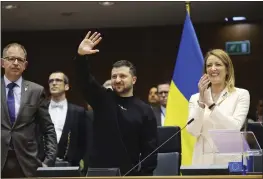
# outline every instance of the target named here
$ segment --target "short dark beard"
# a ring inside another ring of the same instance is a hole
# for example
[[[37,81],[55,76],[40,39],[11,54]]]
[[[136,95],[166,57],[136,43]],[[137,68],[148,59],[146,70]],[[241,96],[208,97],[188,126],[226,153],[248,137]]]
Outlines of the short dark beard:
[[[122,92],[119,92],[115,90],[115,88],[112,89],[119,95],[125,94],[129,92],[130,92],[130,89],[131,91],[133,87],[131,84],[129,87],[125,88],[124,89]]]

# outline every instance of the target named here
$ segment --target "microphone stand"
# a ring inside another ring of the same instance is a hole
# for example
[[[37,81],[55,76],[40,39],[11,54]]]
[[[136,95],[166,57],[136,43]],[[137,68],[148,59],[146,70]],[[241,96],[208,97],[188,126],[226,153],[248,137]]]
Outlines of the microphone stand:
[[[141,161],[133,167],[127,172],[123,175],[123,177],[127,175],[128,174],[137,167],[150,156],[154,153],[169,141],[180,132],[185,128],[191,123],[194,121],[194,118],[190,119],[192,120],[189,120],[185,126],[174,134],[168,139],[159,146],[152,152],[149,154]]]

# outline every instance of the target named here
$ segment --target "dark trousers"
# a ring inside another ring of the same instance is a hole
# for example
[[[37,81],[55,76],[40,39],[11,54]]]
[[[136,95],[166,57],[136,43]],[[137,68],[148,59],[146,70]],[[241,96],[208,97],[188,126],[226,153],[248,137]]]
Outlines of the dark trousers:
[[[9,149],[7,158],[5,164],[5,165],[2,171],[1,176],[3,178],[20,178],[25,177],[25,176],[22,170],[18,161],[14,150],[10,150]]]

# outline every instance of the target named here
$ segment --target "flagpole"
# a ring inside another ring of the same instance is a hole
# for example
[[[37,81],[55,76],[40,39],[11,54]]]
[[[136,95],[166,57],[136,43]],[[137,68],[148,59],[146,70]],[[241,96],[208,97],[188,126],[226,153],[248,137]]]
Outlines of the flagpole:
[[[185,6],[186,4],[186,9],[190,17],[190,1],[186,1]]]

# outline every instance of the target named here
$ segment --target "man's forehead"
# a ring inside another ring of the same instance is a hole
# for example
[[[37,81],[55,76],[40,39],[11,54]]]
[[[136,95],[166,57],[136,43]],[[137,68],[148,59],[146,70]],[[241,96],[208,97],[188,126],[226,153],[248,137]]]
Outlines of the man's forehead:
[[[52,79],[52,78],[56,78],[63,79],[64,76],[63,73],[52,73],[49,78]]]
[[[17,46],[12,46],[8,48],[6,52],[6,56],[19,56],[17,55],[21,56],[25,56],[25,52],[24,51],[21,47]]]
[[[130,69],[129,67],[123,66],[121,67],[115,67],[112,69],[112,73],[116,74],[119,73],[129,73]]]
[[[156,92],[157,90],[157,88],[156,87],[152,87],[150,90],[150,92]]]
[[[158,90],[169,90],[170,86],[169,84],[160,84],[162,85],[158,85]]]

